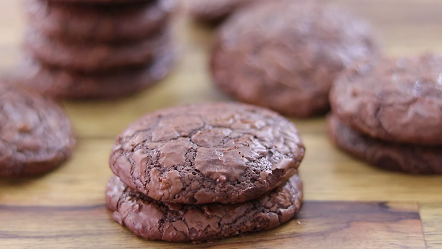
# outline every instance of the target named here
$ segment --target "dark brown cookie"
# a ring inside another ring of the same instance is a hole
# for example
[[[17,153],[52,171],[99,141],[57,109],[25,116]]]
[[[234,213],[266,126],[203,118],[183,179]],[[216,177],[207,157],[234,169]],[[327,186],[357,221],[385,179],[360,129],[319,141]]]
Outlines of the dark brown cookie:
[[[113,217],[118,223],[126,226],[137,235],[149,240],[161,240],[178,242],[195,241],[209,241],[214,239],[230,237],[246,233],[272,229],[292,219],[300,209],[302,202],[302,184],[297,175],[294,175],[282,186],[262,196],[258,199],[236,204],[207,204],[203,205],[181,204],[168,204],[159,202],[130,189],[115,176],[111,178],[107,186],[106,193],[107,206],[114,212]]]
[[[211,60],[211,68],[214,81],[222,89],[242,101],[266,107],[287,115],[305,117],[325,112],[329,109],[328,95],[330,87],[339,73],[354,61],[370,59],[378,55],[378,48],[373,39],[372,31],[366,23],[346,12],[328,5],[287,1],[270,1],[252,5],[237,12],[222,26],[217,37]]]
[[[428,146],[400,144],[387,142],[364,135],[346,126],[335,116],[331,115],[327,120],[329,136],[337,146],[350,154],[381,168],[395,171],[399,171],[414,174],[442,174],[442,146]]]
[[[293,123],[271,111],[253,106],[231,103],[213,103],[211,104],[182,106],[155,112],[140,119],[131,125],[118,137],[111,154],[110,165],[113,172],[128,186],[156,200],[173,203],[200,204],[216,202],[227,203],[236,203],[256,198],[273,189],[280,186],[295,173],[304,155],[304,146]]]
[[[70,122],[60,107],[53,102],[34,93],[28,92],[9,85],[0,84],[0,176],[21,176],[42,174],[57,167],[65,161],[72,155],[75,142]]]
[[[404,58],[396,60],[391,59],[372,65],[360,64],[349,70],[338,79],[330,95],[331,102],[334,113],[348,126],[370,136],[393,142],[429,145],[442,145],[442,57],[428,54],[417,58]]]
[[[54,1],[38,0],[28,0],[25,5],[30,21],[30,25],[40,33],[48,37],[69,39],[83,42],[88,41],[113,42],[120,41],[139,40],[150,36],[156,33],[168,23],[169,16],[174,4],[173,0],[162,0],[120,5],[108,5],[78,4]]]
[[[154,0],[49,0],[47,1],[60,2],[69,3],[88,4],[101,4],[106,5],[113,4],[117,5],[124,4],[133,3],[137,3],[149,1],[156,1]]]
[[[35,60],[30,58],[22,64],[18,71],[18,79],[22,84],[32,88],[46,95],[58,98],[78,99],[89,98],[110,98],[121,97],[136,93],[141,89],[145,88],[157,82],[163,78],[171,71],[176,60],[176,54],[170,50],[157,57],[153,62],[142,66],[118,69],[111,72],[91,73],[78,73],[57,68],[43,65]]]
[[[193,18],[198,21],[203,23],[212,24],[218,23],[223,20],[234,12],[240,8],[244,6],[261,0],[228,0],[218,1],[196,0],[187,0],[188,9]]]
[[[37,59],[48,65],[66,68],[73,71],[90,72],[104,71],[117,68],[138,65],[142,65],[150,62],[157,52],[170,46],[170,40],[171,36],[169,32],[163,32],[149,39],[133,42],[128,42],[115,44],[105,43],[77,43],[65,40],[48,38],[36,32],[29,32],[25,40],[25,46],[33,55]]]

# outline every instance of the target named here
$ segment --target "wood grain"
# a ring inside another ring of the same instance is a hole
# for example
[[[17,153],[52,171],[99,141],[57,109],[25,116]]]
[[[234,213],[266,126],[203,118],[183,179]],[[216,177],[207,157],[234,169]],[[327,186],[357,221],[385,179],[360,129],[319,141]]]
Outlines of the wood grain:
[[[139,239],[113,221],[104,206],[104,187],[111,174],[107,160],[115,137],[129,124],[144,114],[158,109],[186,103],[197,103],[230,99],[215,88],[210,82],[210,76],[207,69],[208,52],[212,36],[212,31],[191,23],[186,16],[178,16],[174,28],[181,54],[181,58],[174,72],[163,82],[130,98],[114,101],[64,102],[65,109],[73,122],[79,139],[75,157],[62,167],[42,177],[25,179],[0,179],[0,248],[135,248],[139,247],[158,248],[184,248],[181,244],[149,242]],[[186,247],[245,248],[423,248],[442,248],[442,176],[411,176],[383,171],[369,166],[337,150],[326,137],[324,118],[315,118],[310,120],[292,120],[300,130],[307,147],[307,154],[300,173],[304,182],[306,203],[299,218],[300,225],[295,220],[280,228],[267,232],[219,241],[213,244],[190,245]],[[371,22],[379,32],[388,55],[411,55],[426,51],[442,51],[442,0],[327,0],[339,4],[361,15]],[[25,24],[19,1],[0,0],[0,74],[7,75],[19,60],[22,35],[25,30]]]
[[[426,244],[428,249],[438,249],[442,248],[441,232],[442,228],[442,203],[425,203],[421,205],[420,212],[423,224],[424,231]]]
[[[0,241],[3,246],[19,246],[25,248],[66,248],[76,245],[80,245],[84,248],[94,248],[106,245],[106,248],[136,248],[140,247],[157,248],[231,248],[235,247],[248,248],[289,248],[296,244],[298,248],[339,248],[343,249],[357,248],[378,249],[411,248],[416,249],[425,248],[417,205],[410,203],[361,203],[339,202],[306,202],[301,213],[298,218],[279,228],[273,230],[240,237],[216,241],[209,244],[205,243],[197,245],[160,242],[147,242],[138,238],[125,228],[111,220],[111,214],[106,209],[104,205],[59,207],[31,206],[8,206],[0,205],[0,219],[2,223],[0,230]],[[18,221],[23,226],[16,226]]]

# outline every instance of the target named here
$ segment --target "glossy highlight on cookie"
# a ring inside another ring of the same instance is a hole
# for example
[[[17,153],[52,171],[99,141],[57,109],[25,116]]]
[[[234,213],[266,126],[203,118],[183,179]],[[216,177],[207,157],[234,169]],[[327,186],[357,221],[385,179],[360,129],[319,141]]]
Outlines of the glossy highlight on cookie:
[[[295,173],[304,156],[305,149],[296,129],[290,121],[271,111],[250,105],[231,103],[213,103],[209,104],[181,106],[155,112],[147,115],[132,124],[118,137],[111,154],[109,163],[112,170],[129,187],[152,198],[163,202],[189,204],[200,204],[216,202],[225,203],[236,203],[254,199],[269,191],[282,185]]]

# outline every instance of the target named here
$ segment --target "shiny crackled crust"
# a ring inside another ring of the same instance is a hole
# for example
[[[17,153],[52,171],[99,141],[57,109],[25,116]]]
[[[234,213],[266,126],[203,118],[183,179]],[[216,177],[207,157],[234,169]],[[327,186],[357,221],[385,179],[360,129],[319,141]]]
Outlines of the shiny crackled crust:
[[[328,110],[329,106],[328,97],[329,90],[333,82],[339,73],[355,61],[372,59],[377,57],[380,52],[371,29],[365,22],[344,11],[329,5],[286,1],[276,2],[270,2],[253,5],[238,12],[226,21],[220,29],[217,36],[211,58],[211,68],[213,80],[221,89],[242,101],[269,108],[286,115],[304,117],[322,113]]]
[[[124,43],[77,43],[61,38],[56,39],[47,37],[35,31],[29,31],[25,38],[25,48],[32,52],[33,56],[46,64],[56,67],[61,67],[76,71],[87,72],[108,71],[111,69],[117,69],[123,67],[142,65],[151,62],[158,51],[164,50],[170,44],[171,34],[167,29],[149,39]]]
[[[127,96],[152,85],[162,79],[169,74],[176,62],[176,52],[172,45],[156,55],[152,62],[143,66],[124,68],[110,72],[86,73],[76,72],[63,69],[42,64],[35,59],[29,56],[26,60],[23,60],[17,71],[16,79],[19,83],[49,96],[56,98],[80,99],[89,98],[111,98]]]
[[[174,0],[161,0],[136,3],[113,5],[79,4],[74,3],[40,0],[26,0],[25,9],[30,21],[30,25],[39,32],[49,37],[73,39],[80,42],[89,41],[109,42],[137,40],[145,38],[155,33],[164,27],[168,22],[170,14],[174,6]]]
[[[386,169],[396,171],[400,171],[413,174],[442,174],[442,146],[432,146],[410,145],[386,142],[366,136],[346,126],[335,116],[331,115],[327,120],[328,131],[331,138],[338,147],[351,154],[368,162],[373,165]]]
[[[134,123],[118,137],[110,158],[110,168],[128,186],[154,199],[166,202],[196,204],[216,202],[227,203],[236,203],[256,198],[264,193],[281,185],[294,174],[303,158],[305,149],[296,129],[291,122],[273,112],[257,107],[242,104],[215,103],[211,104],[182,106],[155,112],[144,117]]]
[[[377,64],[360,64],[349,70],[338,79],[330,95],[333,112],[348,126],[357,130],[362,133],[387,141],[404,143],[428,145],[442,145],[442,56],[427,54],[416,58],[387,59]]]
[[[35,94],[23,91],[11,86],[0,84],[0,176],[16,176],[40,174],[48,171],[58,166],[72,155],[73,149],[75,142],[70,122],[62,110],[53,102]]]
[[[126,226],[137,235],[150,240],[162,240],[178,242],[193,241],[203,241],[234,236],[250,232],[272,229],[292,219],[300,209],[302,202],[302,184],[297,175],[293,175],[283,186],[268,193],[255,200],[237,204],[207,204],[203,205],[181,204],[168,204],[159,202],[132,190],[122,183],[117,176],[112,176],[107,186],[106,193],[107,207],[113,211],[113,218],[122,225]]]

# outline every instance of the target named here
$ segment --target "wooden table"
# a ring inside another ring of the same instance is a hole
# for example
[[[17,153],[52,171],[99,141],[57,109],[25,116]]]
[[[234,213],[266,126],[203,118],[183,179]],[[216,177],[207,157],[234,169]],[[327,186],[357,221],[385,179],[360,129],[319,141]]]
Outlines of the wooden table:
[[[298,219],[271,231],[218,241],[212,244],[181,244],[143,241],[113,221],[104,204],[104,187],[111,174],[108,164],[108,156],[115,137],[130,123],[145,113],[179,104],[229,99],[212,86],[207,70],[207,52],[211,37],[210,31],[194,26],[184,17],[178,17],[176,27],[181,53],[181,60],[173,74],[160,84],[131,98],[115,101],[65,103],[65,107],[75,126],[78,143],[75,157],[61,168],[42,177],[19,180],[0,179],[0,248],[183,248],[187,247],[250,248],[442,248],[442,176],[412,176],[382,171],[355,160],[334,148],[327,138],[323,118],[307,120],[293,120],[299,129],[307,147],[307,155],[301,167],[301,176],[305,184],[305,203]],[[386,53],[390,55],[414,54],[429,50],[442,52],[442,0],[340,0],[341,4],[363,15],[375,25],[383,38]],[[0,73],[7,73],[17,61],[20,55],[20,44],[25,22],[20,10],[19,1],[0,0]]]

